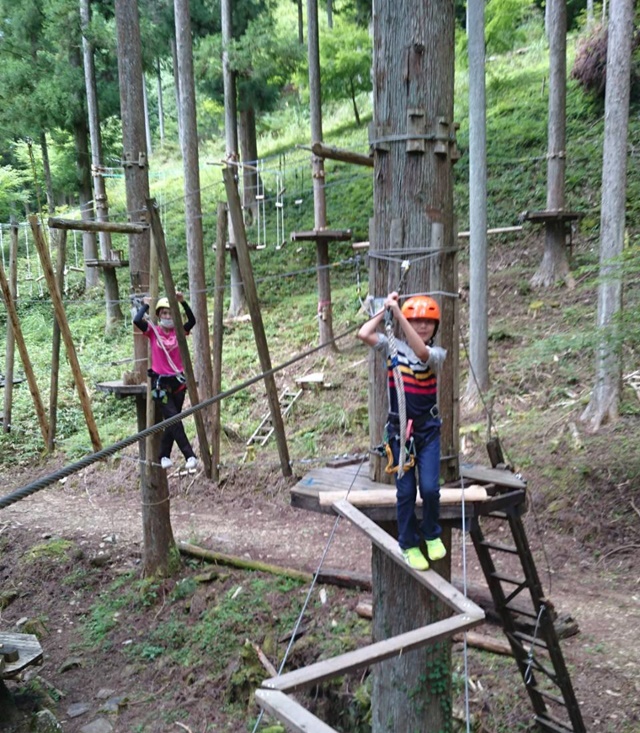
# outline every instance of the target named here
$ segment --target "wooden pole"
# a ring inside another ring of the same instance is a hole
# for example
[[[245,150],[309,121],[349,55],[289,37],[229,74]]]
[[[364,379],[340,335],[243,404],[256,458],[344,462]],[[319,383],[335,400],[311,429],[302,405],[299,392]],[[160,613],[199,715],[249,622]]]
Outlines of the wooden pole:
[[[150,306],[149,311],[152,318],[155,311],[156,305],[159,294],[159,266],[155,238],[152,230],[151,235],[150,266],[149,285]],[[147,469],[149,471],[153,463],[154,458],[159,451],[155,450],[161,435],[159,433],[148,436],[145,442],[145,451],[141,458],[146,461]],[[152,397],[151,379],[148,377],[148,387],[146,401],[146,427],[150,427],[156,423],[156,404]]]
[[[222,171],[225,185],[230,216],[236,237],[236,248],[240,270],[248,306],[261,365],[263,372],[269,372],[272,367],[251,264],[242,214],[241,204],[234,176],[234,172],[229,166]],[[287,477],[292,475],[286,438],[277,389],[274,376],[272,374],[264,378],[271,417],[271,421],[275,434],[283,476]]]
[[[222,386],[222,362],[223,328],[224,290],[225,274],[225,249],[227,229],[227,205],[223,202],[219,202],[217,210],[215,286],[213,320],[212,349],[213,364],[212,383],[213,395],[220,394]],[[219,482],[219,466],[221,459],[221,402],[217,401],[212,408],[212,479]]]
[[[55,447],[55,439],[57,420],[58,390],[59,380],[60,353],[61,333],[59,324],[57,319],[54,319],[53,327],[51,372],[49,406],[49,417],[48,450],[52,453]],[[65,265],[67,232],[63,230],[58,238],[58,247],[55,278],[59,293],[64,292],[64,269]]]
[[[311,133],[312,143],[321,143],[323,139],[319,45],[318,10],[318,0],[307,0],[308,50],[309,68],[310,112]],[[337,351],[334,339],[333,328],[328,241],[319,239],[316,244],[318,275],[318,306],[319,344],[331,344],[331,350]],[[312,159],[312,168],[314,203],[314,228],[318,230],[326,228],[327,223],[326,212],[325,175],[323,158],[313,154]]]
[[[21,329],[15,304],[10,291],[8,282],[1,261],[0,264],[0,288],[10,320],[15,340],[23,366],[38,419],[45,446],[48,441],[48,424],[44,407],[26,345]]]
[[[45,241],[36,215],[31,215],[29,219],[44,275],[51,297],[55,315],[59,325],[78,394],[94,451],[100,450],[102,446],[97,427],[92,411],[91,404],[77,356],[73,340],[51,262],[47,245]]]
[[[317,156],[326,159],[331,159],[354,164],[374,168],[374,160],[372,157],[347,150],[325,145],[320,142],[314,142],[311,147],[312,152]]]
[[[3,414],[2,424],[4,433],[9,433],[11,429],[13,388],[15,356],[15,338],[12,324],[10,320],[7,325],[5,371],[5,380]],[[10,237],[9,262],[9,275],[8,286],[12,303],[17,297],[17,261],[18,239],[18,225],[12,221]]]
[[[148,199],[147,204],[153,234],[158,257],[159,266],[163,277],[165,289],[170,305],[174,322],[176,326],[176,334],[182,358],[189,398],[193,406],[197,405],[200,401],[191,359],[184,330],[177,327],[182,321],[182,313],[176,298],[176,291],[165,242],[164,235],[155,199]],[[211,458],[203,416],[201,411],[195,411],[194,416],[201,454],[206,476],[210,479],[212,469]]]
[[[80,231],[103,232],[131,234],[143,234],[148,231],[149,225],[142,223],[124,223],[105,221],[95,221],[71,219],[66,219],[58,217],[49,217],[47,222],[49,227],[55,229]]]

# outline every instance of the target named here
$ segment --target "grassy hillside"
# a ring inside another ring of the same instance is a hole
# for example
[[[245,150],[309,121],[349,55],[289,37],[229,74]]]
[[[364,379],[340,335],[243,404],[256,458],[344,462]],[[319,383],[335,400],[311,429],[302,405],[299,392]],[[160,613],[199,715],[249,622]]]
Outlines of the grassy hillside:
[[[315,253],[312,244],[293,245],[289,240],[291,231],[313,226],[313,205],[308,151],[301,146],[308,145],[307,113],[294,103],[264,119],[259,147],[265,191],[259,224],[248,230],[250,240],[267,246],[252,255],[275,365],[315,343],[317,335]],[[487,72],[489,201],[489,226],[516,224],[520,211],[545,207],[547,78],[546,48],[537,41],[523,51],[489,59]],[[575,247],[575,263],[582,283],[594,286],[588,267],[597,262],[603,110],[570,82],[568,96],[567,207],[586,213]],[[119,378],[131,355],[131,328],[127,320],[115,334],[104,337],[103,295],[99,291],[83,292],[81,273],[70,271],[65,301],[87,383]],[[159,202],[177,286],[187,291],[182,168],[174,147],[157,150],[151,164],[152,193]],[[327,161],[327,203],[329,226],[354,229],[354,240],[366,239],[372,209],[372,183],[370,170]],[[37,280],[38,268],[31,248],[31,260],[26,259],[21,238],[20,316],[45,402],[48,398],[52,309]],[[367,294],[367,270],[363,258],[355,258],[349,244],[331,245],[335,333],[358,322],[359,299]],[[350,447],[336,441],[336,425],[366,424],[366,384],[352,387],[359,398],[343,403],[340,410],[314,411],[315,427],[292,435],[292,456],[307,457],[313,442],[315,454],[323,452],[318,436],[329,431],[328,450]],[[1,461],[4,466],[32,461],[43,449],[26,385],[16,390],[12,433],[0,436]],[[213,273],[216,204],[224,194],[219,164],[223,150],[222,139],[203,144],[201,177],[207,268]],[[58,447],[70,459],[84,455],[90,448],[67,364],[62,365]],[[327,143],[364,152],[367,148],[367,125],[371,118],[371,100],[364,94],[359,101],[363,126],[354,125],[350,104],[332,105],[325,110],[325,135]],[[523,298],[538,299],[528,291],[528,269],[541,257],[541,231],[532,228],[521,237],[497,237],[490,240],[493,259],[522,269],[517,286]],[[231,322],[225,325],[224,389],[259,371],[249,323]],[[467,77],[463,67],[456,76],[456,116],[461,122],[459,141],[463,156],[456,167],[456,211],[460,230],[468,227],[468,164]],[[94,392],[93,405],[105,444],[132,433],[135,423],[131,404]],[[261,387],[256,386],[229,399],[223,407],[223,421],[243,438],[249,435],[265,408]],[[562,347],[572,349],[591,346],[585,319],[593,319],[593,297],[571,317],[562,291],[539,296],[563,310],[568,322],[575,319],[575,332]],[[637,241],[640,175],[636,165],[628,166],[628,223],[630,243]],[[123,178],[109,178],[109,195],[115,218],[125,217]],[[502,322],[508,311],[502,307],[490,314],[490,327],[496,340],[509,325]],[[129,311],[127,270],[119,271],[123,310]],[[635,150],[640,124],[636,110],[631,119],[630,149]],[[69,245],[71,265],[81,248],[77,239]],[[313,368],[333,363],[329,355],[316,358]],[[236,461],[239,448],[235,445],[225,460]],[[636,294],[631,277],[628,293],[631,305]],[[126,238],[114,238],[114,246],[126,248]],[[0,348],[4,351],[4,328]]]

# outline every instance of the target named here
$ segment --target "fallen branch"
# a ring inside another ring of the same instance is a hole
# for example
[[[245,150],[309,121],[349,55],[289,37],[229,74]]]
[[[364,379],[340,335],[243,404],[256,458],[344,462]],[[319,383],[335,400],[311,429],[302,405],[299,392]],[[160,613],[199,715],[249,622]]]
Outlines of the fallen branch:
[[[508,642],[496,639],[487,635],[482,634],[470,631],[466,633],[466,641],[469,646],[492,653],[507,656],[512,656],[512,651]],[[451,638],[456,642],[464,642],[464,634],[456,634]]]
[[[632,544],[624,545],[613,549],[601,556],[595,565],[599,564],[604,560],[615,553],[622,552],[633,549],[640,549],[640,544]]]
[[[304,571],[251,560],[205,549],[186,542],[178,542],[178,550],[185,555],[205,560],[216,564],[240,568],[246,570],[260,571],[301,581],[305,583],[311,583],[314,575]],[[321,584],[364,590],[371,590],[371,577],[347,570],[327,569],[318,573],[317,582]]]
[[[260,662],[271,677],[277,677],[278,673],[276,669],[266,656],[260,647],[255,643],[247,639],[246,643],[250,644],[256,653]]]
[[[277,566],[261,562],[204,549],[186,542],[178,542],[178,548],[181,553],[190,556],[199,558],[217,564],[235,567],[242,569],[266,572],[272,574],[308,582],[312,581],[312,574],[294,569]]]

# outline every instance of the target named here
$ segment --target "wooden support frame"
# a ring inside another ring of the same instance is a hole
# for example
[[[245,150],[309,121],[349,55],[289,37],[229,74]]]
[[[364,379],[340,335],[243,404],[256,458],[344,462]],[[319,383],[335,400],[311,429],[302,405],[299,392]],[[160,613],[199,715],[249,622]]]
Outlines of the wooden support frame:
[[[338,500],[333,505],[334,511],[350,521],[380,549],[418,582],[430,591],[454,611],[454,616],[414,630],[285,674],[265,680],[255,694],[256,701],[286,725],[288,730],[301,733],[335,733],[335,729],[327,725],[286,694],[310,687],[315,684],[345,673],[357,670],[452,636],[481,624],[485,618],[484,611],[434,571],[417,571],[406,564],[396,541],[377,525],[346,500]]]
[[[51,261],[48,249],[37,215],[30,215],[29,221],[47,285],[50,293],[55,315],[65,347],[91,441],[94,451],[102,450],[102,445],[97,426],[92,410],[91,403],[75,348],[73,339]]]

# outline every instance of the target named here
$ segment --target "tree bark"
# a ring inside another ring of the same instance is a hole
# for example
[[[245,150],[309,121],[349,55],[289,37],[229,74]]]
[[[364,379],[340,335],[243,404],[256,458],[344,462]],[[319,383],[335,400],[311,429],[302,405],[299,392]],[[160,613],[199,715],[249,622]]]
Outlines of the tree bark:
[[[199,166],[198,135],[197,128],[195,86],[193,72],[193,56],[189,0],[174,0],[177,54],[181,93],[182,151],[184,178],[186,231],[191,305],[196,317],[196,324],[193,330],[195,374],[201,401],[212,396],[212,368],[207,301],[207,282],[205,276],[205,268]],[[212,424],[212,413],[209,407],[203,415],[210,443]]]
[[[80,0],[80,13],[82,33],[83,61],[91,150],[91,157],[93,180],[93,188],[97,221],[102,222],[109,221],[108,202],[104,180],[100,170],[102,162],[102,144],[94,61],[92,45],[86,36],[90,21],[90,9],[89,0]],[[103,274],[105,285],[106,317],[105,332],[110,333],[124,319],[120,304],[120,297],[116,271],[112,268],[103,268]],[[110,232],[100,232],[99,237],[101,259],[109,260],[112,246]]]
[[[484,0],[469,0],[468,7],[469,20],[468,39],[469,67],[469,114],[470,140],[469,144],[470,256],[469,339],[469,352],[470,372],[464,398],[465,406],[471,410],[478,406],[481,396],[489,387],[488,336],[488,276],[487,253],[487,175],[486,152],[486,107],[484,13]]]
[[[321,85],[320,66],[318,14],[318,0],[307,0],[308,49],[309,71],[310,115],[312,144],[323,142]],[[318,241],[316,245],[318,273],[318,306],[319,344],[327,344],[333,342],[333,328],[328,241]],[[313,155],[311,160],[314,198],[314,228],[318,231],[327,227],[324,158]],[[331,350],[337,350],[334,342]]]
[[[42,156],[42,160],[45,183],[45,187],[47,202],[48,213],[51,215],[55,212],[55,198],[52,179],[51,170],[48,152],[48,145],[45,131],[41,131],[40,140],[40,144]]]
[[[457,266],[453,211],[453,163],[457,157],[453,117],[455,16],[453,0],[417,4],[407,0],[384,0],[374,5],[373,28],[374,66],[373,70],[374,114],[370,141],[374,151],[374,217],[370,237],[370,293],[378,298],[399,287],[402,261],[412,262],[402,289],[406,293],[430,292],[440,301],[442,315],[437,339],[449,353],[439,377],[439,402],[443,423],[441,433],[441,474],[445,480],[458,477],[458,411]],[[448,731],[451,723],[451,691],[450,642],[446,642],[375,666],[372,697],[373,733]],[[418,588],[408,576],[391,567],[390,560],[373,548],[375,640],[440,619],[445,612],[439,602]],[[370,444],[380,444],[388,406],[386,396],[386,366],[378,354],[370,355]],[[373,461],[372,479],[381,480],[384,471],[380,461]],[[451,569],[445,561],[440,573],[448,579]],[[450,547],[450,534],[442,537]]]
[[[550,0],[547,6],[551,24],[547,26],[549,41],[549,82],[547,196],[546,205],[547,211],[563,211],[565,207],[566,131],[566,29],[567,23],[566,0]],[[532,287],[549,287],[560,281],[564,281],[571,289],[575,284],[570,272],[566,244],[565,220],[548,220],[545,226],[545,247],[542,262],[530,282]]]
[[[238,162],[238,124],[237,101],[236,78],[229,62],[228,46],[233,37],[232,32],[232,0],[221,0],[221,28],[223,45],[222,60],[225,116],[225,133],[226,159],[232,163]],[[235,242],[235,235],[230,215],[229,214],[227,227],[230,247],[230,304],[228,313],[229,317],[238,317],[244,313],[247,305],[238,262],[238,256],[234,246]]]
[[[163,144],[165,139],[164,116],[163,90],[162,85],[162,78],[161,71],[160,60],[159,57],[156,61],[156,73],[157,87],[158,109],[159,135],[161,144]]]
[[[256,195],[258,191],[258,172],[256,166],[258,157],[255,110],[253,106],[245,100],[240,109],[238,131],[239,135],[241,158],[243,165],[242,169],[243,179],[243,207],[246,227],[252,226],[257,217],[257,206]]]
[[[88,163],[89,159],[88,136],[87,123],[82,119],[77,119],[73,125],[76,157],[76,164],[79,182],[79,196],[81,216],[82,220],[94,220],[94,213],[90,171]],[[97,243],[95,233],[86,231],[82,233],[83,252],[85,263],[85,282],[87,289],[96,287],[100,279],[97,267],[86,267],[86,260],[97,260]]]
[[[147,157],[142,100],[142,63],[139,18],[137,4],[126,0],[115,0],[115,18],[117,35],[120,99],[123,139],[123,155],[126,189],[127,209],[131,220],[149,222],[146,212],[149,187]],[[141,469],[142,518],[144,542],[144,570],[146,575],[167,575],[172,570],[171,559],[175,548],[170,520],[168,489],[166,474],[157,464],[151,462],[147,468],[144,462],[144,441],[140,441]],[[145,293],[149,287],[150,255],[150,233],[148,229],[141,233],[129,235],[129,252],[131,287],[133,293]],[[140,384],[147,383],[147,342],[140,333],[134,337],[134,356]],[[146,407],[143,400],[137,400],[139,429],[146,427]]]
[[[628,129],[630,94],[630,80],[634,5],[633,0],[621,0],[611,4],[608,37],[602,184],[600,235],[600,278],[597,320],[600,342],[596,349],[595,382],[590,401],[582,416],[591,431],[596,432],[603,423],[618,418],[622,370],[620,348],[621,334],[616,324],[616,319],[622,307],[622,278],[620,258],[624,244]]]

